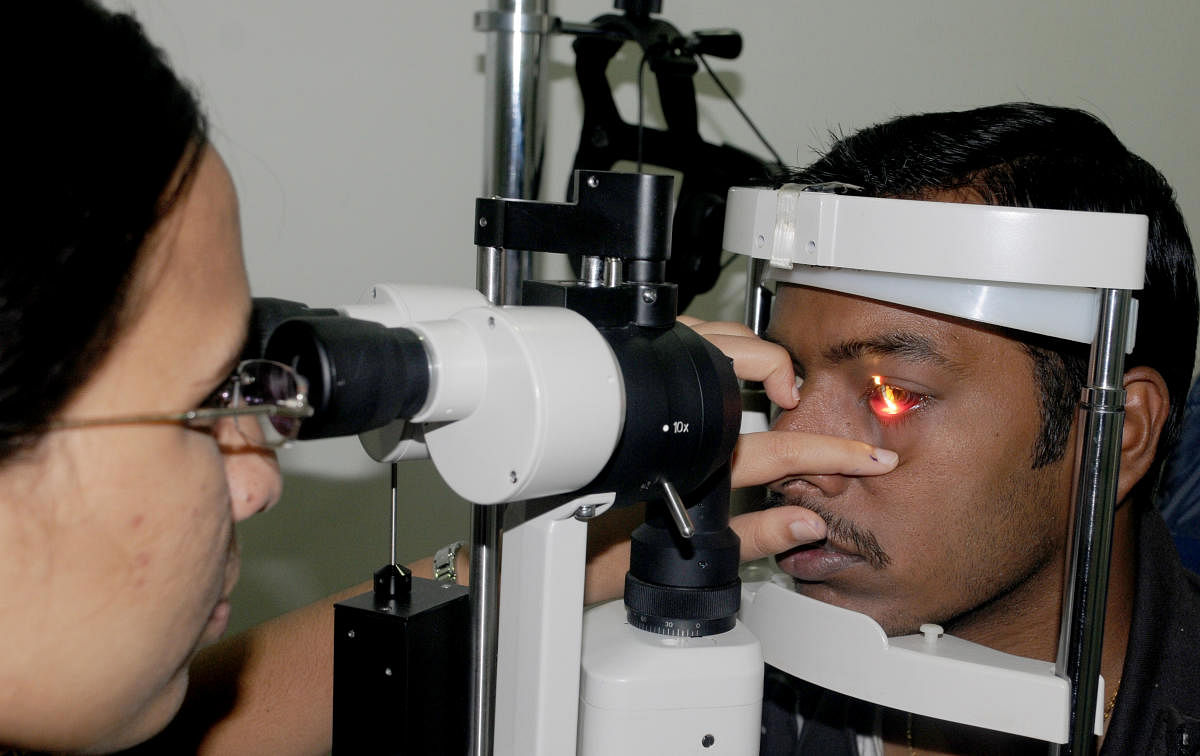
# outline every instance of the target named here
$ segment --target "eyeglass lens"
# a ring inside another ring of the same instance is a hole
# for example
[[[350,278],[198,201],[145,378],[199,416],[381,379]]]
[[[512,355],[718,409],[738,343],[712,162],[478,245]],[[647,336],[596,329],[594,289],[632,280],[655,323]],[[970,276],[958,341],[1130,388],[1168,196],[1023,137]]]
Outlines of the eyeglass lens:
[[[285,406],[294,402],[305,390],[299,383],[295,373],[281,364],[265,360],[250,360],[241,365],[235,380],[232,407],[271,406]],[[240,415],[235,418],[239,430],[250,443],[272,447],[278,446],[297,437],[300,425],[300,418],[272,414]]]

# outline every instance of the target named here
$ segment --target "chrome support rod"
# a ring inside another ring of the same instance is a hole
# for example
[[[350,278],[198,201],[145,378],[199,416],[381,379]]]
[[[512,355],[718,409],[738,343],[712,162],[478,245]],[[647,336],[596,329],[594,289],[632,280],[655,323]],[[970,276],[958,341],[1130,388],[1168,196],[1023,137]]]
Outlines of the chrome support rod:
[[[518,199],[536,199],[544,150],[546,59],[547,40],[555,25],[547,0],[489,0],[489,9],[475,14],[475,30],[486,33],[485,71],[486,75],[483,194]],[[504,507],[476,505],[472,511],[470,586],[472,614],[472,647],[471,756],[491,756],[493,749],[496,678],[496,656],[499,627],[500,560]],[[491,248],[480,248],[477,277],[478,289],[495,305],[520,304],[521,281],[532,276],[529,253]]]
[[[1065,587],[1056,670],[1071,685],[1071,710],[1067,744],[1051,747],[1053,753],[1088,756],[1094,752],[1093,740],[1104,632],[1104,626],[1124,413],[1123,369],[1130,313],[1131,291],[1102,289],[1096,336],[1092,345],[1088,382],[1083,393],[1083,444],[1078,475],[1070,569]]]
[[[488,756],[492,755],[495,711],[496,669],[498,634],[501,541],[504,505],[473,505],[471,520],[471,560],[469,572],[472,646],[471,755],[476,756]]]
[[[471,651],[470,756],[492,756],[493,746],[499,613],[500,561],[504,505],[477,505],[472,506],[471,523],[469,586],[471,613]],[[503,304],[504,282],[508,259],[503,249],[480,247],[477,274],[477,287],[493,305]]]
[[[476,283],[478,289],[492,304],[497,305],[503,304],[504,282],[506,277],[508,257],[505,250],[491,247],[478,247],[478,253]]]
[[[491,0],[488,11],[478,12],[475,17],[475,30],[487,33],[484,152],[484,195],[518,199],[537,199],[544,153],[546,113],[545,93],[547,40],[556,25],[548,10],[548,0]],[[532,275],[532,264],[528,252],[506,250],[507,262],[503,304],[519,304],[521,282]]]
[[[390,540],[390,558],[389,565],[397,565],[396,554],[397,509],[398,479],[398,462],[391,463],[391,517]]]

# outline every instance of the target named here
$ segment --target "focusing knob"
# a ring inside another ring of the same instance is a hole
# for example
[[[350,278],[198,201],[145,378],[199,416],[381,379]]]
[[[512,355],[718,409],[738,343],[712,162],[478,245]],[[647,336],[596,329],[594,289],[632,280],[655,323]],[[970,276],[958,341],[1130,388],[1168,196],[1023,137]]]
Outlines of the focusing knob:
[[[740,580],[722,586],[691,588],[658,585],[645,582],[627,573],[625,587],[625,602],[629,624],[639,629],[661,635],[684,637],[701,637],[726,632],[734,627],[740,603]]]

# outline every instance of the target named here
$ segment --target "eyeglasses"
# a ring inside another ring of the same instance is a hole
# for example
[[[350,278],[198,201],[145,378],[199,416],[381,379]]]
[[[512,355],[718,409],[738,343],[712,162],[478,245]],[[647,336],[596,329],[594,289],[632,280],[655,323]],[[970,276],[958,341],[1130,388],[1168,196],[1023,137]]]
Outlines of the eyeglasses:
[[[232,376],[208,397],[198,408],[184,411],[87,419],[66,419],[53,422],[48,426],[48,430],[131,424],[177,422],[196,429],[210,430],[220,418],[233,417],[238,431],[250,446],[269,449],[279,448],[297,439],[302,419],[313,416],[314,410],[307,400],[307,381],[288,365],[268,360],[254,359],[241,362]]]

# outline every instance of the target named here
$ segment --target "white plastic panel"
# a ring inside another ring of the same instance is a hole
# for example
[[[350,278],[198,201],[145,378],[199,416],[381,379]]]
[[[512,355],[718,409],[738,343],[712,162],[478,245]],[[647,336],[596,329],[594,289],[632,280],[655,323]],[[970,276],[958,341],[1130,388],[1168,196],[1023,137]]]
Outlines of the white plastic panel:
[[[800,264],[983,281],[1134,290],[1142,288],[1148,221],[1144,215],[1063,211],[910,200],[871,198],[802,191],[794,184],[779,189],[731,188],[727,201],[724,250],[769,260],[774,267],[787,268]]]
[[[412,284],[381,283],[369,287],[360,298],[359,303],[338,308],[346,316],[376,322],[388,327],[409,327],[420,321],[441,321],[466,308],[487,306],[487,299],[476,290],[458,287]],[[403,420],[396,420],[391,424],[359,435],[360,442],[368,455],[377,461],[386,463],[429,458],[428,451],[424,444],[422,426]],[[439,406],[447,404],[446,396],[450,394],[461,413],[467,414],[476,408],[468,399],[472,394],[472,386],[468,385],[474,378],[481,378],[481,372],[471,373],[465,369],[439,376],[452,382],[444,386],[432,375],[431,386],[441,399]],[[438,353],[429,353],[437,371],[441,363]],[[425,347],[430,350],[428,338]]]
[[[452,423],[425,423],[424,443],[442,478],[460,497],[477,504],[490,504],[556,495],[576,490],[591,481],[606,464],[620,436],[624,418],[624,385],[618,362],[607,342],[583,316],[561,307],[479,307],[459,312],[452,318],[474,330],[484,348],[486,371],[483,395],[475,412]]]
[[[408,327],[419,335],[431,363],[429,399],[414,418],[424,423],[398,421],[360,436],[364,449],[375,459],[387,462],[431,456],[445,482],[460,496],[473,503],[488,504],[558,495],[577,490],[593,479],[606,464],[620,436],[624,418],[624,385],[618,362],[607,342],[583,316],[561,307],[493,307],[477,291],[451,287],[377,284],[365,292],[362,303],[342,308],[344,314],[393,327]]]
[[[1100,301],[1098,289],[986,282],[820,267],[796,266],[790,269],[768,269],[768,280],[805,285],[842,292],[1004,327],[1090,344],[1095,337]],[[1127,342],[1127,351],[1132,351],[1136,333],[1137,300],[1133,300]]]
[[[513,504],[508,510],[502,550],[501,597],[497,658],[494,749],[495,756],[556,756],[575,753],[576,747],[587,523],[573,518],[577,509],[585,504],[601,508],[612,504],[613,494],[581,497],[536,513],[532,511],[537,505],[527,502]]]
[[[412,423],[447,422],[462,419],[476,411],[486,390],[484,383],[487,373],[486,353],[480,336],[463,322],[453,319],[413,322],[406,326],[419,336],[430,365],[430,389],[425,404],[411,418]]]
[[[1069,682],[1055,675],[1053,662],[1018,657],[947,635],[911,635],[890,639],[871,617],[805,597],[771,582],[744,585],[741,618],[760,641],[765,662],[799,678],[858,699],[917,714],[1058,743],[1067,742],[1070,701]],[[1096,712],[1096,734],[1103,733],[1103,714]],[[1101,678],[1098,700],[1104,701],[1104,684]]]
[[[358,304],[339,307],[340,311],[347,316],[377,322],[388,327],[404,327],[416,321],[443,320],[464,309],[488,305],[486,297],[476,290],[460,287],[414,284],[381,283],[369,287],[361,296]]]
[[[582,667],[579,693],[580,705],[579,756],[656,756],[681,754],[742,756],[757,753],[760,738],[763,673],[763,659],[757,639],[740,623],[726,633],[700,638],[666,637],[636,629],[627,623],[624,603],[618,600],[589,609],[584,615]]]

